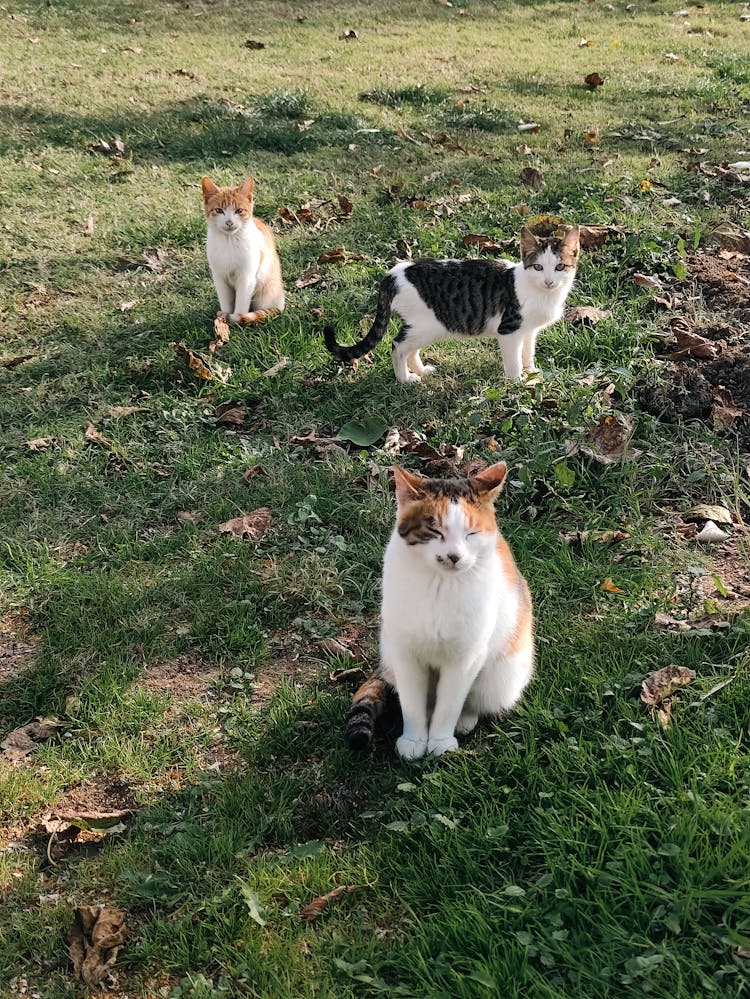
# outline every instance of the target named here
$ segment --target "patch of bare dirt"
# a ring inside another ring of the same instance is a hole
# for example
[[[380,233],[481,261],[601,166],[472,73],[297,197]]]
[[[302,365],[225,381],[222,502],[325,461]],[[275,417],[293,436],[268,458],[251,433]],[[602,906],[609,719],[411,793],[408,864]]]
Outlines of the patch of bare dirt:
[[[36,651],[34,644],[34,637],[31,630],[26,609],[1,615],[0,618],[0,684],[9,681],[31,665]]]
[[[152,691],[169,694],[175,701],[200,700],[209,700],[213,696],[211,689],[220,675],[220,669],[216,665],[207,663],[196,656],[186,653],[167,661],[150,665],[145,670],[138,682]]]
[[[658,299],[672,310],[670,321],[674,338],[666,337],[660,352],[673,359],[666,362],[659,383],[641,385],[638,394],[642,407],[666,422],[675,422],[679,419],[703,419],[721,427],[734,426],[743,440],[750,446],[750,256],[734,251],[693,252],[687,259],[688,277],[670,287],[670,299]],[[685,346],[691,336],[694,341],[692,348]]]
[[[51,815],[82,815],[120,811],[135,811],[138,807],[131,787],[117,776],[99,776],[86,783],[69,789],[55,802]]]

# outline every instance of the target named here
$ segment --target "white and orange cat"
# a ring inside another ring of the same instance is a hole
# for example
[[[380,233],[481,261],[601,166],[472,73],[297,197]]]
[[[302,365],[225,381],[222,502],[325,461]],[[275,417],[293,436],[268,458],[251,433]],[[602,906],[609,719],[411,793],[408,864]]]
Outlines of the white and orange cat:
[[[347,721],[347,735],[351,748],[363,749],[371,744],[375,720],[384,708],[389,693],[395,688],[403,715],[403,732],[396,744],[401,757],[419,758],[427,754],[440,755],[458,748],[456,736],[470,733],[481,716],[498,715],[515,705],[532,676],[534,657],[532,597],[496,522],[493,504],[503,485],[508,469],[502,461],[467,479],[431,479],[394,467],[398,519],[385,552],[382,584],[381,663],[380,670],[355,693]]]
[[[280,262],[272,232],[266,224],[253,216],[253,199],[254,179],[250,177],[234,188],[220,188],[207,177],[202,177],[202,187],[207,226],[206,248],[208,261],[223,317],[234,323],[252,325],[271,317],[284,309],[285,299]]]

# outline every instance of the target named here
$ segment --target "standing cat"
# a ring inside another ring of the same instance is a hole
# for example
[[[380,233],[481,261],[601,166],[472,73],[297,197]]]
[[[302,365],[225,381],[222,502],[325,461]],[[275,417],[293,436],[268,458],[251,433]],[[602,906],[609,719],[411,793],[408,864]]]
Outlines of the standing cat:
[[[253,217],[253,200],[254,178],[248,178],[235,188],[220,188],[207,177],[202,177],[202,187],[207,226],[206,251],[223,318],[246,326],[257,323],[283,310],[285,303],[281,267],[272,232],[266,224]]]
[[[517,378],[524,372],[533,371],[536,339],[541,330],[561,318],[565,300],[573,284],[580,246],[579,228],[568,229],[563,236],[540,238],[524,227],[521,236],[521,261],[473,259],[455,260],[421,259],[397,263],[385,276],[380,285],[376,314],[371,330],[357,345],[343,346],[336,342],[334,329],[327,327],[324,332],[326,348],[338,359],[348,361],[371,351],[384,336],[391,312],[397,313],[404,322],[392,345],[392,358],[396,379],[401,382],[417,382],[435,369],[422,363],[419,352],[422,347],[447,338],[470,336],[494,336],[498,340],[506,377]]]
[[[457,748],[456,734],[470,733],[481,715],[496,715],[514,706],[532,676],[534,652],[531,594],[495,521],[494,502],[503,485],[508,467],[502,461],[467,479],[430,479],[394,467],[398,518],[385,553],[382,585],[381,668],[355,693],[347,721],[347,735],[351,748],[366,748],[371,742],[375,720],[395,687],[403,714],[403,733],[396,743],[400,756],[417,759],[428,753],[439,755]]]

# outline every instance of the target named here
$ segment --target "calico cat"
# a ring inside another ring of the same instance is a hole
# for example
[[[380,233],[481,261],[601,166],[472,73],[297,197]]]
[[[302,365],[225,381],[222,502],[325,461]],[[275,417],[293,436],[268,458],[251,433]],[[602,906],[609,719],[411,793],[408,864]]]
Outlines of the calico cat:
[[[403,733],[397,741],[398,753],[405,758],[440,755],[457,748],[456,734],[469,734],[481,716],[499,714],[515,705],[532,676],[534,656],[532,599],[526,582],[495,522],[494,502],[506,479],[507,467],[502,461],[467,479],[429,479],[394,466],[398,518],[385,552],[382,586],[381,667],[355,694],[347,720],[347,736],[351,748],[364,749],[371,744],[375,721],[394,692],[398,695],[403,717]]]
[[[202,177],[202,187],[207,226],[206,248],[209,265],[218,297],[222,316],[230,321],[244,325],[252,325],[272,316],[284,309],[285,299],[280,263],[272,232],[265,223],[253,217],[253,198],[254,180],[251,176],[235,188],[220,188],[207,177]]]
[[[577,266],[580,246],[580,230],[572,227],[561,236],[539,237],[524,227],[521,236],[521,261],[475,259],[453,260],[422,259],[400,262],[389,270],[381,282],[375,318],[370,332],[357,344],[345,347],[337,343],[334,330],[329,326],[323,331],[326,346],[336,359],[350,361],[372,350],[384,336],[391,312],[398,313],[404,324],[392,344],[392,358],[396,379],[401,382],[418,382],[435,369],[422,363],[419,350],[428,344],[452,337],[493,336],[498,340],[506,377],[519,378],[523,373],[536,370],[534,364],[536,337],[541,330],[561,318],[565,300],[572,286]]]

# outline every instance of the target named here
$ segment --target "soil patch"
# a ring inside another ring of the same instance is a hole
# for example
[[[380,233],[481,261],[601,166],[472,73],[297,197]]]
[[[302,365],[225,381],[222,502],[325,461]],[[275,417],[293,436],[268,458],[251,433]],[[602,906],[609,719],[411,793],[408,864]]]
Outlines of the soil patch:
[[[220,668],[189,654],[183,654],[173,659],[148,666],[138,682],[152,691],[169,694],[175,701],[208,700],[214,696],[211,689],[221,674]]]
[[[750,288],[750,256],[732,251],[721,250],[715,253],[696,252],[687,257],[688,278],[671,286],[671,325],[676,334],[687,331],[709,342],[709,349],[701,356],[687,356],[665,362],[658,384],[640,384],[637,393],[641,407],[666,422],[675,422],[679,419],[699,419],[709,421],[718,426],[733,426],[746,446],[750,447]],[[677,334],[674,339],[667,338],[658,352],[669,355],[681,342]],[[729,417],[726,406],[738,412]]]

